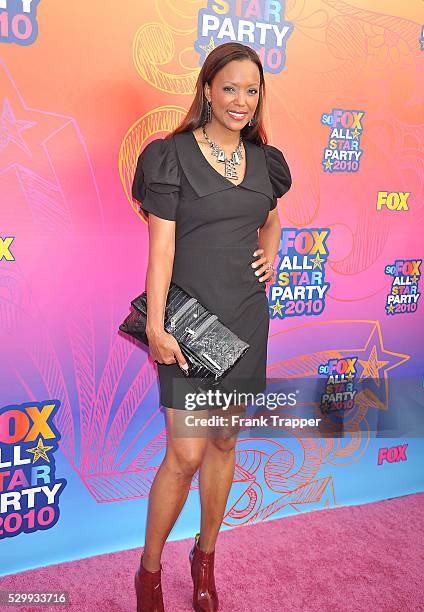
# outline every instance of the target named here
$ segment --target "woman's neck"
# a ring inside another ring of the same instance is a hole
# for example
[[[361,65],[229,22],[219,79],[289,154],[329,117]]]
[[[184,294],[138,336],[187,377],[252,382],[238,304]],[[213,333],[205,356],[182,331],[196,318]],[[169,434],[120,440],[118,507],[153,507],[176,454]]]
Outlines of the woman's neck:
[[[205,124],[205,130],[209,138],[214,141],[222,147],[227,148],[234,150],[238,146],[240,139],[240,131],[235,131],[227,129],[216,121],[212,121]],[[202,128],[200,128],[200,132],[203,134]]]

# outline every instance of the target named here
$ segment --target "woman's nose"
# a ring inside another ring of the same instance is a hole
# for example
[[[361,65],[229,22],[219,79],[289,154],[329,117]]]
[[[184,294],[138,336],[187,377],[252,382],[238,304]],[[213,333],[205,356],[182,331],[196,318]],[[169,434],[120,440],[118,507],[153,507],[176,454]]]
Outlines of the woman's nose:
[[[236,97],[236,101],[238,105],[242,109],[244,109],[246,105],[245,96],[245,95],[242,91],[242,93],[239,92]]]

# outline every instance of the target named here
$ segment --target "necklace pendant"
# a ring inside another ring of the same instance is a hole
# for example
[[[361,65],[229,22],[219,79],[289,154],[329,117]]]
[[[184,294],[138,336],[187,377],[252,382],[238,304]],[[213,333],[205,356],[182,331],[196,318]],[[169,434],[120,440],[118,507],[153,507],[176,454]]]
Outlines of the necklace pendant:
[[[212,155],[216,156],[218,161],[224,163],[225,172],[224,177],[233,180],[238,180],[238,176],[235,168],[235,164],[240,165],[241,161],[239,161],[244,157],[242,147],[243,140],[241,136],[237,148],[233,152],[230,159],[227,159],[225,152],[220,146],[209,138],[203,124],[202,131],[205,139],[209,144],[212,149]]]
[[[220,148],[217,158],[219,162],[224,162],[226,160],[225,151],[221,149]]]
[[[225,177],[229,179],[236,180],[238,180],[238,176],[234,166],[231,160],[226,160],[225,167]]]

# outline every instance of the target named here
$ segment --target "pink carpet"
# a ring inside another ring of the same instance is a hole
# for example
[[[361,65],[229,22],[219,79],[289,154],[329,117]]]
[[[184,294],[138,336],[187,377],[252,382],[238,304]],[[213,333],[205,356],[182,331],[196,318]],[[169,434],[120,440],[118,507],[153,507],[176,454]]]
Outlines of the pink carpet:
[[[424,492],[374,503],[306,513],[220,533],[216,552],[216,579],[222,612],[296,611],[323,612],[400,612],[424,610]],[[65,610],[69,612],[135,612],[135,596],[133,590],[133,575],[139,559],[141,548],[105,555],[33,570],[0,578],[0,589],[68,590],[71,598],[70,606],[13,607],[26,612],[40,612]],[[191,582],[187,555],[192,544],[192,539],[166,543],[163,558],[163,590],[167,612],[190,612]]]

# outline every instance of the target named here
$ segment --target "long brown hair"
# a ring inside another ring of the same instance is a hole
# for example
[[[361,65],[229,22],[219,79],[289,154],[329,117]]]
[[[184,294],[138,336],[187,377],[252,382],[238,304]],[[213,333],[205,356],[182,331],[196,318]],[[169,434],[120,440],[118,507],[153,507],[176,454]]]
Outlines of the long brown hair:
[[[262,64],[255,50],[240,43],[230,42],[215,47],[207,56],[199,73],[196,84],[196,91],[194,99],[182,123],[164,138],[169,138],[178,133],[194,130],[205,123],[207,108],[206,98],[204,94],[204,84],[207,83],[211,86],[213,79],[218,71],[228,63],[234,60],[252,60],[258,67],[260,75],[259,98],[252,126],[247,125],[242,128],[241,133],[243,139],[248,140],[258,145],[267,144],[267,137],[263,122],[263,110],[265,99],[265,83]]]

